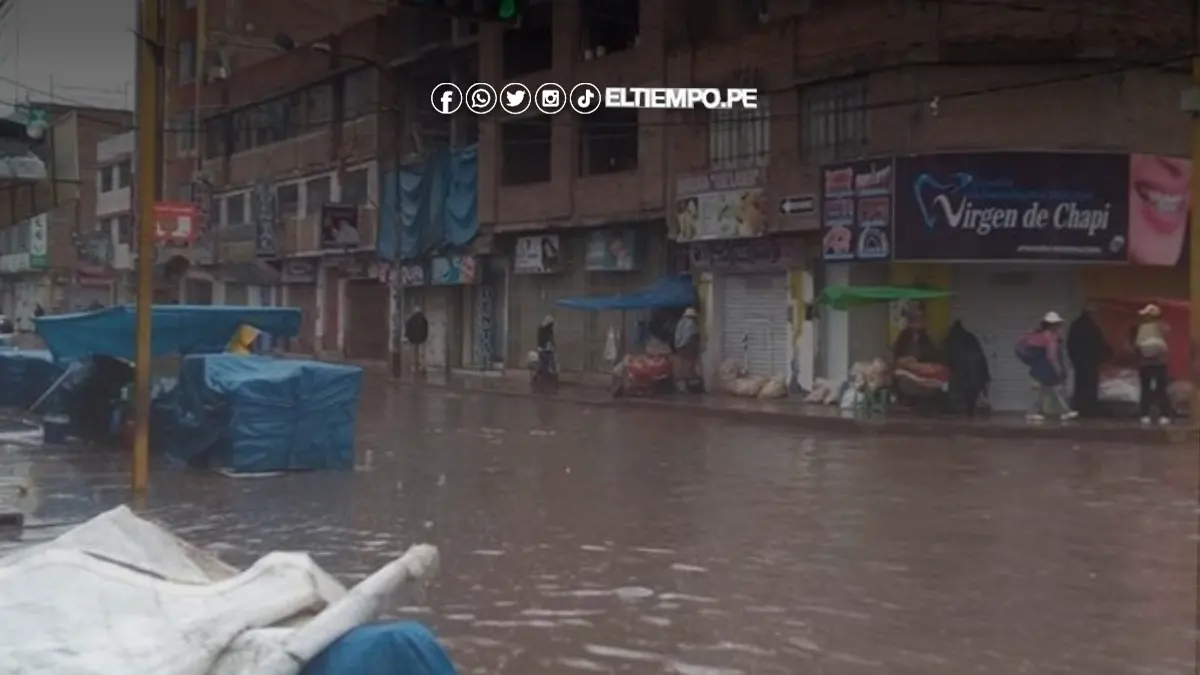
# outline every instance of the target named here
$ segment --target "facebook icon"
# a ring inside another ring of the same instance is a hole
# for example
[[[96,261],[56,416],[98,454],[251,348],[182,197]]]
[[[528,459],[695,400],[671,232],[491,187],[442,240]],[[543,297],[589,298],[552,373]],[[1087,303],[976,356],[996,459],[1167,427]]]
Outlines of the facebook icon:
[[[463,96],[459,87],[452,83],[443,83],[438,85],[432,90],[431,97],[432,106],[436,112],[447,115],[451,114],[457,111],[463,103]]]

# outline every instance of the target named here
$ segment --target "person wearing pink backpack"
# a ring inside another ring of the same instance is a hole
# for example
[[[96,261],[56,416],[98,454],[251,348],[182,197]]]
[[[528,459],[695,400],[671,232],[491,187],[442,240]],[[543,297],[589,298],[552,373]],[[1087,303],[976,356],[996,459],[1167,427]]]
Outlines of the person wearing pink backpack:
[[[1043,318],[1037,329],[1022,337],[1016,348],[1016,356],[1029,367],[1029,373],[1035,384],[1036,396],[1026,419],[1031,422],[1042,422],[1045,418],[1047,400],[1053,400],[1057,411],[1063,421],[1075,419],[1079,414],[1071,409],[1064,391],[1067,378],[1065,347],[1062,335],[1063,319],[1056,311],[1050,311]]]

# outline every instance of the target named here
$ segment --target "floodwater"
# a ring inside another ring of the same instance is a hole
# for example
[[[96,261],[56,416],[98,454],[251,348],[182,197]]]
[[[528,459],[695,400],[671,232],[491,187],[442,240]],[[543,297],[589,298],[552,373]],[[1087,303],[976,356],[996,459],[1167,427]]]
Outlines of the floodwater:
[[[1086,673],[1090,675],[1194,673],[1197,569],[1197,452],[1183,448],[872,437],[825,437],[662,411],[601,408],[529,399],[403,388],[371,381],[362,416],[357,472],[239,480],[194,473],[156,472],[149,513],[238,565],[274,549],[309,550],[325,568],[352,583],[416,542],[431,542],[442,549],[442,574],[425,588],[396,600],[392,614],[418,617],[436,628],[463,673],[529,675],[608,673],[700,675]],[[1,484],[30,475],[36,512],[29,538],[50,537],[57,527],[122,502],[127,481],[120,458],[49,453],[14,440],[0,447]]]

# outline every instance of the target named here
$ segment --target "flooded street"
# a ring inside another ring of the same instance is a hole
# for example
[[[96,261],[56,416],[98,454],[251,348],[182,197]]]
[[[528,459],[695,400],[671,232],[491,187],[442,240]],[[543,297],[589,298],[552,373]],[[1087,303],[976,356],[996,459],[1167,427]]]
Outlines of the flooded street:
[[[160,469],[155,475],[149,513],[239,565],[274,549],[307,549],[327,570],[352,583],[417,541],[428,541],[442,549],[441,576],[417,597],[398,598],[394,615],[414,615],[434,625],[464,673],[528,675],[587,673],[726,675],[881,673],[945,674],[1084,673],[1091,675],[1193,673],[1196,606],[1197,467],[1194,449],[860,436],[837,438],[665,412],[585,406],[374,383],[361,414],[358,472],[240,480]],[[11,445],[0,451],[7,473],[31,472],[39,503],[35,525],[83,519],[126,499],[122,458],[55,455]]]

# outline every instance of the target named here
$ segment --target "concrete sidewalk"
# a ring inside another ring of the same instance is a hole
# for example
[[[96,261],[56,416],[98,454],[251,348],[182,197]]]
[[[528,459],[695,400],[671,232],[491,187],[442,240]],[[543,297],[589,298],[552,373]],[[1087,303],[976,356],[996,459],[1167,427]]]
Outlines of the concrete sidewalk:
[[[505,375],[461,374],[438,374],[417,378],[409,374],[399,380],[404,386],[436,386],[460,391],[509,396],[536,397],[540,399],[593,406],[651,409],[677,414],[716,416],[743,423],[790,426],[807,430],[848,434],[883,434],[937,437],[957,436],[996,439],[1062,440],[1071,444],[1099,442],[1162,445],[1189,445],[1194,450],[1200,443],[1200,431],[1194,423],[1184,420],[1167,427],[1146,427],[1131,419],[1077,420],[1069,422],[1049,421],[1034,425],[1015,415],[991,415],[972,420],[945,416],[923,417],[897,411],[883,417],[861,418],[843,413],[834,407],[799,403],[792,400],[771,400],[743,399],[721,395],[642,397],[613,398],[604,388],[566,383],[553,396],[531,392],[525,373]],[[386,374],[383,364],[359,363],[372,372]]]

